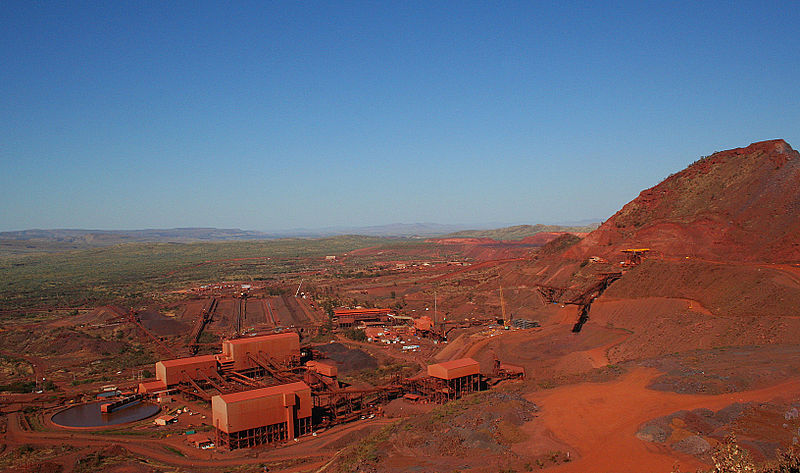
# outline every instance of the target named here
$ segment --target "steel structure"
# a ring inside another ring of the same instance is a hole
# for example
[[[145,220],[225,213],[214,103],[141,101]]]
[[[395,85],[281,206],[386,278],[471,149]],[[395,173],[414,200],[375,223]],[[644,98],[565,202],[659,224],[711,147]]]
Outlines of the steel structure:
[[[540,284],[536,284],[535,286],[538,292],[545,302],[554,304],[559,303],[561,299],[568,289],[567,287],[552,286]]]
[[[383,322],[388,321],[389,316],[393,311],[390,309],[384,309],[377,308],[373,309],[334,309],[334,319],[339,327],[351,327],[363,322]]]
[[[199,348],[199,340],[206,325],[213,320],[213,316],[218,306],[218,302],[216,298],[212,298],[201,308],[201,315],[195,323],[192,331],[189,336],[192,354],[196,354]]]
[[[622,250],[622,253],[625,253],[628,259],[624,266],[634,266],[640,264],[644,258],[652,250],[649,248],[635,248],[631,249],[626,249]]]
[[[344,386],[337,380],[338,370],[335,364],[321,360],[310,360],[301,365],[297,333],[280,333],[266,336],[224,340],[222,354],[197,356],[156,362],[157,381],[140,384],[140,395],[175,390],[211,403],[216,442],[221,448],[236,449],[283,442],[311,433],[312,429],[350,421],[371,413],[377,413],[381,404],[405,395],[414,396],[418,401],[442,403],[495,384],[501,380],[524,377],[524,369],[497,362],[491,378],[483,377],[478,362],[469,358],[454,360],[428,366],[427,375],[410,378],[395,377],[385,384],[370,389],[352,389]],[[307,348],[302,352],[304,357],[320,356],[319,352]]]
[[[588,320],[588,315],[592,302],[598,297],[615,281],[622,277],[622,273],[618,272],[611,273],[602,273],[598,275],[599,279],[580,294],[566,303],[580,306],[579,316],[578,320],[573,327],[572,332],[577,333],[581,331],[582,327]]]

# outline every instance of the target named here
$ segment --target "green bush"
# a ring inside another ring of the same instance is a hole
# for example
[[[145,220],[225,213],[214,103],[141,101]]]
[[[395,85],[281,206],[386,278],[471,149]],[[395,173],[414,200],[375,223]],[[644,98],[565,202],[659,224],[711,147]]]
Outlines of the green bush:
[[[345,337],[355,341],[362,342],[366,341],[367,337],[364,331],[359,329],[351,328],[344,332]]]
[[[29,381],[15,381],[6,385],[0,385],[0,391],[6,391],[14,393],[27,393],[31,392],[35,390],[36,386],[35,382]]]

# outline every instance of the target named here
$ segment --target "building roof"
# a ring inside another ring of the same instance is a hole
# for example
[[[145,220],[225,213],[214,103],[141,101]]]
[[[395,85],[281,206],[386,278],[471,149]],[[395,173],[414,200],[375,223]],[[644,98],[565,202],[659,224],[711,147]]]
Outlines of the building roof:
[[[165,383],[161,380],[152,381],[144,382],[140,383],[139,386],[140,390],[144,392],[152,392],[161,390],[165,390],[167,387]]]
[[[190,357],[174,359],[170,360],[163,360],[159,361],[166,367],[169,367],[186,365],[198,363],[215,363],[216,361],[215,355],[202,355],[200,356]]]
[[[223,343],[229,343],[234,345],[251,343],[266,340],[286,339],[293,338],[298,338],[299,340],[299,335],[295,332],[285,332],[283,333],[272,334],[252,337],[247,337],[235,339],[227,340]]]
[[[286,384],[251,390],[228,394],[224,394],[219,396],[226,404],[240,402],[278,394],[293,394],[299,391],[311,389],[305,382],[297,382],[292,383]]]
[[[478,364],[478,362],[471,358],[463,358],[439,363],[437,365],[449,370],[461,368],[469,366],[473,366]]]
[[[186,435],[186,440],[190,442],[199,444],[212,442],[212,440],[208,434],[203,432],[196,432],[198,433],[190,434]]]
[[[366,336],[372,338],[378,337],[380,333],[382,336],[386,332],[383,328],[379,327],[367,327],[364,331]]]
[[[426,315],[418,318],[413,321],[415,328],[421,330],[431,330],[434,325],[433,321],[430,317]]]
[[[437,364],[429,365],[427,371],[429,376],[441,379],[450,380],[466,376],[477,375],[480,371],[480,367],[478,362],[471,358],[460,358],[462,359],[453,360]]]
[[[383,308],[373,308],[371,309],[335,309],[333,314],[337,316],[348,315],[365,315],[370,314],[379,315],[391,313],[393,309]]]

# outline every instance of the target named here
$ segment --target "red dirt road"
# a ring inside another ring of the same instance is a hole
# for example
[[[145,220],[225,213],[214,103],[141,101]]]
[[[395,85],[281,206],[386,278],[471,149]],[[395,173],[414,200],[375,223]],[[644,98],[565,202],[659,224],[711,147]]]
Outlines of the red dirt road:
[[[173,466],[201,469],[227,467],[303,459],[307,460],[302,464],[272,471],[294,472],[307,471],[324,466],[340,449],[330,449],[326,447],[340,438],[370,425],[382,426],[393,423],[394,419],[376,418],[336,426],[318,437],[303,437],[297,443],[289,442],[280,448],[264,448],[255,450],[243,457],[241,450],[233,454],[211,450],[203,451],[188,446],[181,436],[168,439],[156,439],[59,430],[41,432],[28,430],[20,425],[21,413],[15,412],[8,415],[8,424],[4,442],[9,445],[17,445],[28,444],[41,446],[62,445],[71,445],[79,448],[96,446],[120,445],[137,457],[155,460]],[[179,456],[164,449],[165,445],[181,452]]]
[[[637,473],[645,471],[654,473],[671,471],[677,459],[683,471],[707,467],[692,457],[677,454],[661,446],[638,439],[635,435],[640,425],[646,421],[684,409],[709,408],[715,411],[735,402],[764,401],[780,398],[797,397],[800,393],[800,378],[763,389],[720,395],[688,395],[650,390],[645,388],[651,380],[660,374],[656,369],[638,368],[621,379],[606,383],[586,383],[566,386],[525,396],[540,407],[540,416],[523,430],[534,432],[537,424],[542,424],[547,436],[570,446],[572,461],[549,469],[553,472]],[[532,438],[528,443],[533,447],[538,439]]]

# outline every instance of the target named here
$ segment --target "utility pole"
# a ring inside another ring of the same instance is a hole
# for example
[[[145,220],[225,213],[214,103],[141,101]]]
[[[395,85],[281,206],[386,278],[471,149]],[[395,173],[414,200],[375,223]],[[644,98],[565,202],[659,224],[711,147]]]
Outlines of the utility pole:
[[[438,311],[437,304],[437,292],[438,291],[434,290],[434,320],[433,318],[434,326],[435,326],[437,322],[438,317],[437,316],[437,309]]]

